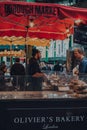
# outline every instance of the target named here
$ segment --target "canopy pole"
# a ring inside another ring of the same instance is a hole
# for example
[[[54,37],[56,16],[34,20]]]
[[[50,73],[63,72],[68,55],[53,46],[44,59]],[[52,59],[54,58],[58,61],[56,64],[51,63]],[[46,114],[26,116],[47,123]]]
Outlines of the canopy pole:
[[[55,65],[56,55],[56,41],[54,41],[54,63]]]
[[[69,40],[69,49],[73,47],[73,35],[70,35]]]
[[[13,62],[11,61],[13,60],[11,55],[10,58],[10,63],[12,67]],[[10,51],[11,53],[12,50],[12,42],[11,40]]]
[[[48,46],[46,46],[46,54],[45,61],[48,62]]]
[[[27,70],[27,69],[29,62],[30,57],[31,59],[32,53],[32,46],[28,45],[26,45],[26,75],[28,73]]]
[[[1,57],[1,63],[3,61],[3,57]]]
[[[27,31],[26,34],[25,41],[25,45],[26,57],[26,76],[28,73],[28,69],[29,59],[31,58],[32,54],[32,46],[27,44],[26,41],[27,43],[28,32],[29,26],[26,26]]]

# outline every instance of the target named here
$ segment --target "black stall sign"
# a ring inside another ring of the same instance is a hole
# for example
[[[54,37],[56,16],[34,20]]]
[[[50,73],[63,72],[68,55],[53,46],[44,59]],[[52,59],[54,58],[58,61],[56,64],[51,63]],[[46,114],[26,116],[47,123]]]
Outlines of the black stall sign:
[[[3,126],[2,130],[6,130],[4,129],[8,128],[8,130],[35,130],[37,127],[37,130],[73,130],[77,129],[82,130],[87,130],[87,109],[86,107],[80,108],[68,107],[70,108],[8,108],[8,109],[5,115],[4,121],[2,121]]]
[[[81,27],[76,26],[74,29],[74,43],[83,44],[87,44],[87,26],[79,26]]]

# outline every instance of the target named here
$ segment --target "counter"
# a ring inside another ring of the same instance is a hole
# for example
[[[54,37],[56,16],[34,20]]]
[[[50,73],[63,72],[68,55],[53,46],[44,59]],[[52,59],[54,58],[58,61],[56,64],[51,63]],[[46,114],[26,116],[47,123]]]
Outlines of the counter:
[[[87,99],[85,95],[85,97],[80,95],[79,98],[75,93],[71,95],[65,92],[48,91],[36,92],[27,92],[29,91],[21,92],[15,92],[12,91],[8,92],[0,92],[0,130],[36,130],[34,129],[43,130],[76,130],[78,129],[83,130],[87,130]]]

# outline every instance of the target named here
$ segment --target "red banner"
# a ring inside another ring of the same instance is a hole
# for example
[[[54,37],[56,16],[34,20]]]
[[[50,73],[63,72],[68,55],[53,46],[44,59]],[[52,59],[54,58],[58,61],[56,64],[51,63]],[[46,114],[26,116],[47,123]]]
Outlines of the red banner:
[[[17,16],[25,16],[23,15],[27,16],[25,15],[34,16],[55,16],[61,18],[70,17],[68,18],[78,19],[82,19],[87,25],[87,9],[78,8],[74,7],[70,7],[57,4],[52,4],[42,3],[38,3],[32,2],[34,3],[26,2],[0,2],[0,16],[7,16],[11,14],[13,14]]]
[[[60,9],[56,6],[54,6],[50,4],[39,4],[35,3],[21,2],[0,2],[0,11],[1,9],[0,14],[2,16],[7,16],[11,14],[18,15],[18,16],[21,15],[32,15],[36,16],[36,15],[51,16],[58,16],[58,9]]]

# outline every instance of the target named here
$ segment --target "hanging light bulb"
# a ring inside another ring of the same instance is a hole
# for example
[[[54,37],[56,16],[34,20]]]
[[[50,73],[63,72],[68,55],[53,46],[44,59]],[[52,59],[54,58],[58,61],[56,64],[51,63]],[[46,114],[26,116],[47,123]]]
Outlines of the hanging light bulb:
[[[80,25],[81,24],[83,20],[79,19],[77,19],[76,21],[75,19],[75,24],[78,25]]]
[[[33,27],[34,26],[34,22],[30,20],[29,27]]]
[[[66,33],[69,33],[69,29],[68,30],[67,28]]]

